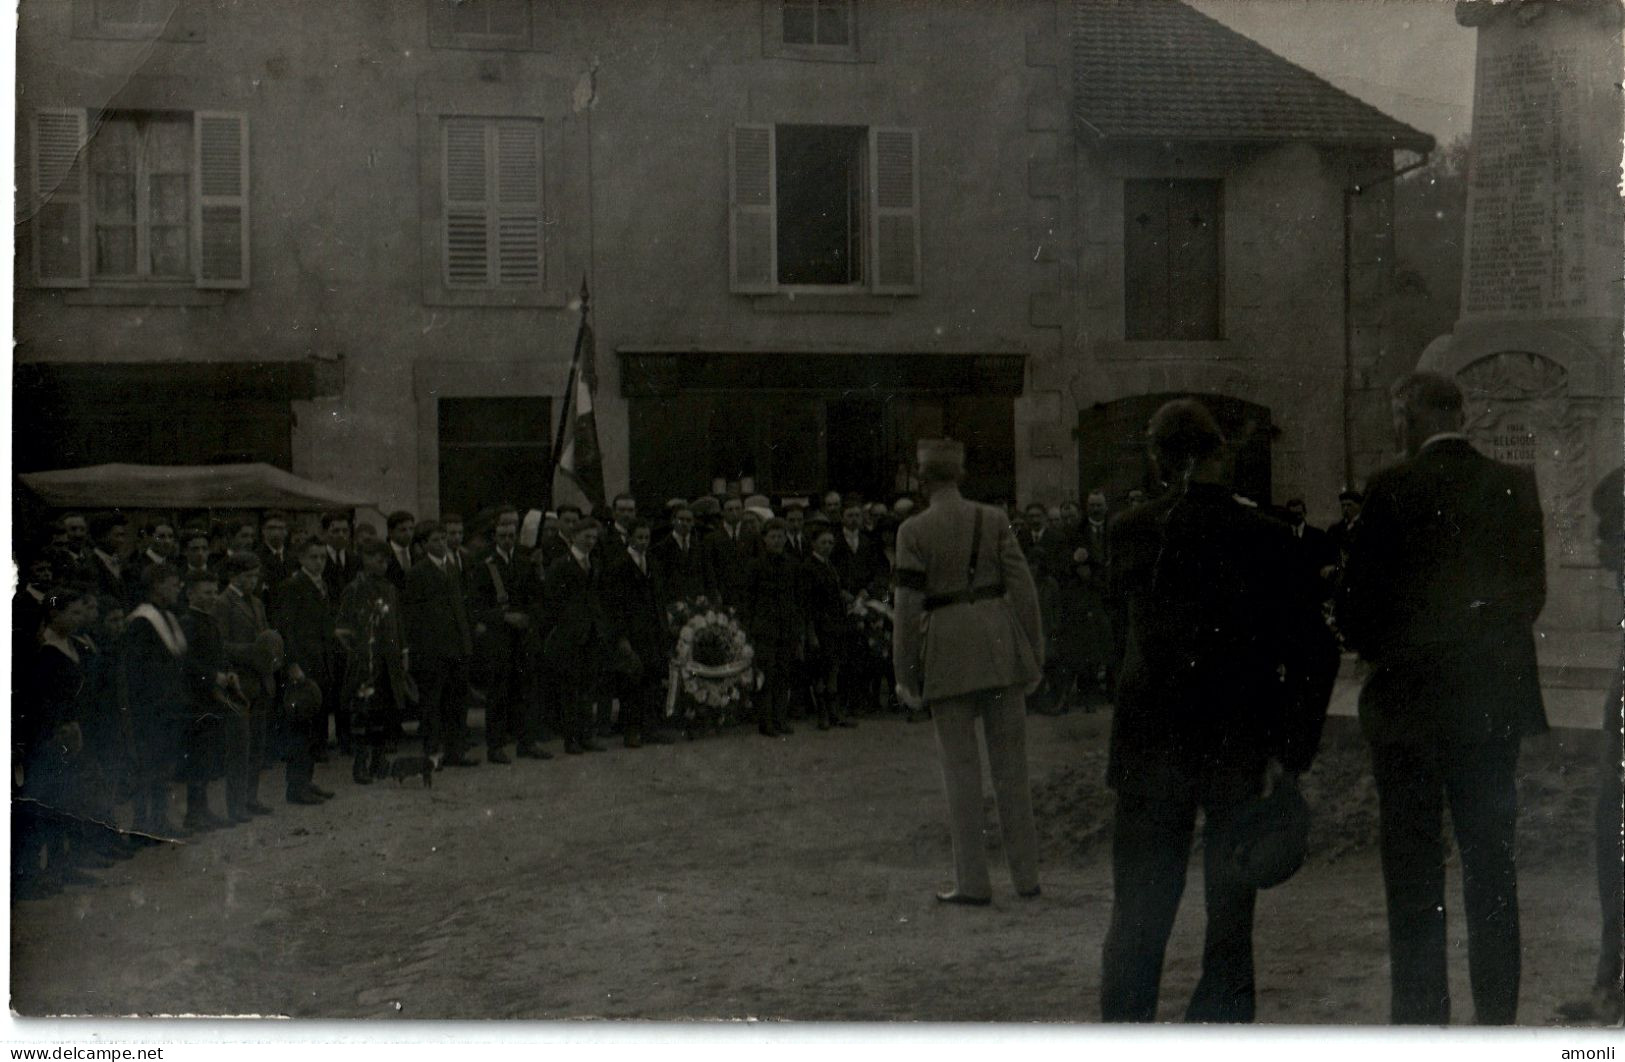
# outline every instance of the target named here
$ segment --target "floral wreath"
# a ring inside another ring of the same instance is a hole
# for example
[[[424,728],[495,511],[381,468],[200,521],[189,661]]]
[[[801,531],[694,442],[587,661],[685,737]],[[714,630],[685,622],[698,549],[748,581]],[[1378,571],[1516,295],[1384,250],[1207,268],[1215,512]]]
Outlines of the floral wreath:
[[[871,598],[861,594],[849,610],[857,624],[868,651],[878,659],[889,660],[892,654],[892,639],[894,616],[892,605],[886,598]]]
[[[708,606],[703,597],[691,602],[681,602],[674,606],[670,617],[676,629],[676,645],[673,662],[675,672],[684,692],[699,704],[721,708],[739,700],[753,682],[753,650],[743,629],[731,614]]]

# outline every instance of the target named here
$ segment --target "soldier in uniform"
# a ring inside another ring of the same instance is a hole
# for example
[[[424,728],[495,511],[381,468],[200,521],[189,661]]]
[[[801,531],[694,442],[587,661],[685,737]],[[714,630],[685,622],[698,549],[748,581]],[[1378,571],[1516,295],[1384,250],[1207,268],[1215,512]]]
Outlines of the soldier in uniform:
[[[991,903],[992,890],[982,836],[983,802],[975,720],[982,719],[1005,851],[1018,897],[1039,896],[1037,848],[1025,752],[1025,698],[1042,680],[1043,640],[1035,585],[1007,519],[998,509],[964,500],[957,486],[964,473],[964,446],[951,440],[921,440],[918,450],[921,475],[930,498],[928,509],[904,522],[898,533],[894,657],[899,699],[911,710],[923,702],[931,708],[939,740],[955,862],[955,889],[936,895],[940,902],[984,906]]]

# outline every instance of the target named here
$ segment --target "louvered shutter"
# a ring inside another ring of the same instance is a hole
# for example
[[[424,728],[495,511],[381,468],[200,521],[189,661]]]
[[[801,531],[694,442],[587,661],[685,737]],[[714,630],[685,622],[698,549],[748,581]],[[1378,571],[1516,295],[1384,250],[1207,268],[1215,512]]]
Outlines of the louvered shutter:
[[[730,145],[730,288],[735,293],[771,293],[777,289],[777,242],[775,144],[774,127],[770,125],[738,125],[732,129]]]
[[[470,119],[451,119],[444,124],[443,178],[444,214],[443,248],[445,281],[448,287],[488,286],[493,276],[490,261],[493,244],[488,199],[489,172],[485,121]]]
[[[920,290],[921,259],[919,221],[918,137],[916,130],[895,128],[870,128],[870,171],[872,175],[871,240],[873,251],[873,291],[878,294],[918,294]]]
[[[34,209],[33,242],[35,274],[40,287],[86,287],[89,280],[89,239],[86,144],[87,140],[87,119],[84,110],[56,109],[35,112],[33,130],[34,179],[32,202]]]
[[[211,289],[243,289],[249,287],[249,148],[248,117],[240,112],[201,112],[194,114],[195,174],[193,255],[197,287]]]
[[[542,169],[540,123],[535,121],[504,121],[495,124],[496,165],[496,276],[499,284],[536,286],[542,284]]]

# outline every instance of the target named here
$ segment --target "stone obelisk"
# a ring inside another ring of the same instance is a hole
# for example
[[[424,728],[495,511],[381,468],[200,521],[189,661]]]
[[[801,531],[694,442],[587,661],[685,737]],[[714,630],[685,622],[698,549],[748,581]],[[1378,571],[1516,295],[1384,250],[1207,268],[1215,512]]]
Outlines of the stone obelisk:
[[[1596,563],[1589,500],[1593,486],[1621,459],[1625,297],[1621,282],[1625,216],[1619,191],[1622,135],[1621,44],[1625,13],[1620,0],[1464,0],[1456,5],[1457,21],[1478,33],[1461,316],[1452,334],[1430,343],[1418,366],[1451,375],[1462,385],[1468,401],[1468,434],[1479,448],[1497,459],[1534,466],[1547,518],[1548,603],[1539,625],[1548,632],[1618,629],[1619,601],[1614,579]]]

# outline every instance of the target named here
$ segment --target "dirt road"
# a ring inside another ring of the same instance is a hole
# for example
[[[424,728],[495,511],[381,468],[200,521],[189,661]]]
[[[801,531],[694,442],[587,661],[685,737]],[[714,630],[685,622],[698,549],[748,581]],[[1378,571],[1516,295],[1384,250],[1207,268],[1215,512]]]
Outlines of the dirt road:
[[[320,808],[283,806],[255,823],[139,856],[99,875],[101,884],[13,907],[12,1007],[23,1014],[256,1014],[340,1018],[762,1018],[852,1020],[1097,1021],[1100,953],[1111,901],[1108,853],[1094,826],[1109,803],[1091,766],[1102,755],[1108,715],[1031,719],[1030,752],[1047,847],[1042,900],[1016,901],[1001,870],[993,909],[943,908],[931,899],[950,867],[931,727],[870,718],[860,729],[768,740],[747,729],[688,744],[442,772],[428,791],[413,783],[355,787],[337,762],[317,777],[340,795]],[[1260,1021],[1382,1023],[1388,988],[1384,910],[1375,850],[1359,842],[1326,847],[1296,879],[1260,897],[1257,940]],[[1523,1021],[1551,1022],[1557,1001],[1584,992],[1595,956],[1596,898],[1584,841],[1586,825],[1569,798],[1537,812],[1536,832],[1574,834],[1578,840],[1523,861],[1524,976]],[[1200,867],[1194,866],[1165,969],[1162,1018],[1176,1021],[1194,984],[1200,950]],[[1334,732],[1317,773],[1340,782],[1320,803],[1357,802],[1358,742]],[[1458,1020],[1471,1019],[1458,877],[1452,867],[1451,961]],[[1588,775],[1559,770],[1577,754],[1543,759],[1576,793]]]

